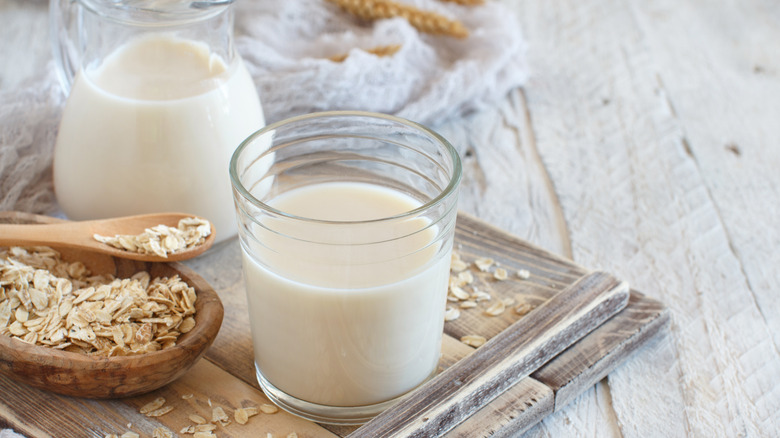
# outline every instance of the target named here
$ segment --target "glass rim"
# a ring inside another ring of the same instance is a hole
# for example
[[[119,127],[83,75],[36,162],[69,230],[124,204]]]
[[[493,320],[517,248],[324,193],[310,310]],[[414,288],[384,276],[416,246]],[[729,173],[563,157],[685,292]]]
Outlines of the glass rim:
[[[152,2],[145,0],[122,0],[116,1],[94,0],[78,0],[85,8],[105,19],[124,24],[153,27],[164,27],[190,24],[194,22],[204,21],[220,14],[228,8],[236,0],[175,1],[166,3]]]
[[[433,130],[419,123],[403,118],[387,114],[367,111],[349,110],[340,110],[336,111],[320,111],[291,117],[265,126],[249,135],[246,139],[241,142],[232,155],[229,166],[229,174],[233,188],[245,199],[253,205],[272,214],[290,219],[312,223],[338,225],[349,225],[371,223],[396,220],[417,216],[424,212],[441,203],[455,192],[462,177],[462,164],[459,154],[449,141]],[[416,208],[399,214],[368,220],[340,221],[318,219],[295,215],[275,208],[259,200],[247,190],[237,174],[237,165],[239,157],[246,148],[259,137],[284,126],[312,119],[322,119],[330,117],[346,117],[361,117],[385,120],[391,122],[400,124],[422,132],[429,136],[445,148],[453,162],[452,171],[447,185],[436,197]]]

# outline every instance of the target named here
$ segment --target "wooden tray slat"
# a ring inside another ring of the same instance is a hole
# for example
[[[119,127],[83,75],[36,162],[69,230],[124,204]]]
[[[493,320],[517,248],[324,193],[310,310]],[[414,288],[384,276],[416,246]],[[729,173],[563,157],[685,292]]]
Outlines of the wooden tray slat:
[[[492,338],[475,352],[449,368],[353,433],[352,437],[433,437],[442,435],[499,396],[507,389],[528,375],[623,308],[628,303],[628,286],[605,273],[596,272],[582,277],[525,317]]]
[[[663,333],[670,321],[670,312],[660,303],[647,297],[636,291],[632,291],[628,306],[593,332],[584,337],[574,346],[564,352],[532,374],[534,378],[545,384],[555,392],[555,411],[559,410],[584,391],[603,378],[633,352],[658,335]]]

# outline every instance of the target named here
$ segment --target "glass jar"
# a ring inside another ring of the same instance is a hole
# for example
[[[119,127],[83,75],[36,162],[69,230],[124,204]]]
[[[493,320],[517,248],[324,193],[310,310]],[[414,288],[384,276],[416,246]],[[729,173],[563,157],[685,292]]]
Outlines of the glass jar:
[[[215,225],[218,241],[236,235],[236,229],[227,164],[233,151],[246,136],[265,125],[263,112],[254,83],[233,45],[233,9],[230,1],[124,0],[50,0],[50,12],[55,58],[58,62],[60,80],[68,96],[54,150],[54,187],[59,204],[68,219],[81,220],[166,211],[177,211],[205,217]]]

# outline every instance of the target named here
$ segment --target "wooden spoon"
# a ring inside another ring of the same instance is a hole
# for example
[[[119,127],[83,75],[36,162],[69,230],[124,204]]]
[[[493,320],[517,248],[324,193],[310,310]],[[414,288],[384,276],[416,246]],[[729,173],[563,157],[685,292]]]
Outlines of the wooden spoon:
[[[211,233],[202,244],[174,253],[168,253],[166,258],[155,254],[144,254],[118,249],[96,240],[92,237],[96,234],[104,236],[127,235],[139,235],[145,230],[161,224],[176,228],[180,220],[194,215],[179,213],[156,213],[150,214],[86,221],[65,221],[47,224],[0,224],[0,246],[43,246],[76,248],[105,254],[120,258],[151,262],[160,262],[179,261],[197,257],[213,245],[216,231],[211,223]]]

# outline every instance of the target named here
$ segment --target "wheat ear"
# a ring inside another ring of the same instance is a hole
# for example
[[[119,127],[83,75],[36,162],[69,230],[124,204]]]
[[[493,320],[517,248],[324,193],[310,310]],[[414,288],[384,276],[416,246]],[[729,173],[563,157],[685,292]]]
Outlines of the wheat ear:
[[[388,45],[384,46],[378,46],[373,48],[367,49],[362,50],[380,57],[391,56],[400,50],[401,45]],[[327,58],[335,62],[343,62],[349,55],[345,53],[346,54],[335,55]]]
[[[338,5],[346,11],[366,20],[374,20],[386,18],[403,17],[414,27],[422,32],[444,35],[460,38],[468,37],[468,29],[459,21],[449,19],[435,12],[420,9],[390,0],[327,0]]]
[[[474,6],[483,5],[485,2],[485,0],[440,0],[438,1],[454,3],[465,6]]]

